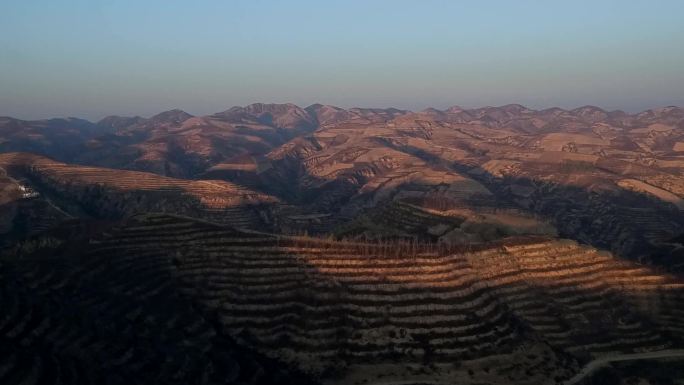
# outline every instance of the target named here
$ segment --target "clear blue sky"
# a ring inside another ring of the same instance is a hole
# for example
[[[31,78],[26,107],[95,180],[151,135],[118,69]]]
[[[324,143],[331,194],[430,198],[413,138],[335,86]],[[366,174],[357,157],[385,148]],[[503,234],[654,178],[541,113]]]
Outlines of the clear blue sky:
[[[415,110],[430,106],[441,108],[456,104],[468,107],[520,103],[533,107],[595,105],[632,111],[663,105],[684,105],[684,0],[562,1],[509,1],[365,0],[333,1],[235,0],[231,1],[117,0],[1,0],[0,5],[0,114],[26,118],[74,116],[96,119],[108,114],[147,115],[177,107],[198,115],[255,102],[293,102],[303,106],[316,102],[347,106],[401,107]]]

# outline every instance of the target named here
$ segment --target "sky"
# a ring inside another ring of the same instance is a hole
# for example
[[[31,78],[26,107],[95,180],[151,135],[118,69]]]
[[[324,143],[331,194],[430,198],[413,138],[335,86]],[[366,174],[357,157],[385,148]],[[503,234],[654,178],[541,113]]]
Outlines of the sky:
[[[519,103],[536,109],[554,106],[572,108],[588,104],[634,112],[660,106],[684,104],[684,0],[507,1],[405,0],[292,1],[274,0],[188,1],[164,0],[0,0],[0,115],[28,119],[69,116],[98,119],[110,114],[147,116],[176,107],[193,114],[206,114],[256,102],[290,102],[303,106],[318,102],[346,107],[393,107],[419,110],[429,106],[443,108],[454,105],[473,107]]]

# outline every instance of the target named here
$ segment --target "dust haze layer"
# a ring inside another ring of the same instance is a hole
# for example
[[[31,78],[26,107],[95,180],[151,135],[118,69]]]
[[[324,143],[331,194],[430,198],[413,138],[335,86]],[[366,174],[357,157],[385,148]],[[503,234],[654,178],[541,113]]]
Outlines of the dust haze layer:
[[[217,2],[169,5],[161,0],[104,2],[32,2],[6,0],[0,18],[0,48],[4,54],[0,66],[0,114],[29,119],[74,115],[96,120],[109,113],[145,115],[179,106],[201,116],[231,105],[263,100],[290,101],[303,105],[318,101],[344,106],[393,106],[416,110],[430,105],[444,109],[454,101],[471,107],[515,101],[539,108],[556,105],[569,108],[590,104],[633,112],[661,105],[684,105],[683,52],[675,48],[684,46],[684,28],[680,19],[684,5],[676,0],[615,2],[611,0],[548,4],[544,6],[533,0],[465,4],[431,0],[421,2],[377,0],[371,4],[358,0],[326,4],[325,8],[310,0],[299,0],[293,3]]]

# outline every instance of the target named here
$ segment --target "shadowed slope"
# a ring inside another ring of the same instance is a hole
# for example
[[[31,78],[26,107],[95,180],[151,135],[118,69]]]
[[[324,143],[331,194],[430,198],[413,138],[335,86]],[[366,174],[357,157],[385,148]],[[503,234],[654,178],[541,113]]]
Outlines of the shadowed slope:
[[[114,254],[89,251],[87,242],[79,248],[70,248],[67,255],[56,255],[51,251],[32,253],[17,261],[0,260],[0,302],[3,310],[0,316],[0,383],[10,384],[256,384],[266,385],[275,384],[309,383],[305,377],[290,372],[285,365],[240,346],[197,307],[195,301],[185,298],[181,291],[168,250],[162,247],[155,252]],[[195,223],[194,228],[202,229],[201,224]]]

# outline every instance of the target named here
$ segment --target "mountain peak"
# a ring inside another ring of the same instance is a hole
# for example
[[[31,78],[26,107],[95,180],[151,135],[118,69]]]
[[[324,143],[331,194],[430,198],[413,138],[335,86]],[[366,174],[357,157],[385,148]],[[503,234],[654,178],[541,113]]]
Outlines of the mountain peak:
[[[422,113],[431,114],[441,114],[444,112],[432,107],[427,107],[429,108],[426,108],[421,111]]]
[[[506,112],[516,114],[528,112],[532,111],[532,110],[520,104],[506,104],[508,105],[501,106],[500,109]]]
[[[292,103],[284,103],[280,104],[274,103],[254,103],[243,107],[241,106],[236,106],[220,113],[214,114],[214,117],[234,123],[242,123],[250,121],[255,121],[261,124],[281,128],[287,128],[312,129],[316,127],[316,119],[306,110]]]
[[[171,110],[165,111],[154,116],[149,119],[150,121],[162,123],[172,123],[179,124],[188,119],[194,116],[180,109],[173,109]]]
[[[455,114],[458,113],[465,111],[465,109],[457,105],[455,105],[446,109],[444,112]]]
[[[596,106],[590,105],[586,105],[579,107],[572,110],[569,112],[576,113],[597,112],[604,112],[606,111],[601,108]]]
[[[300,107],[292,103],[253,103],[242,108],[246,111],[254,114],[265,113],[281,113],[285,112],[289,110],[302,110]]]

